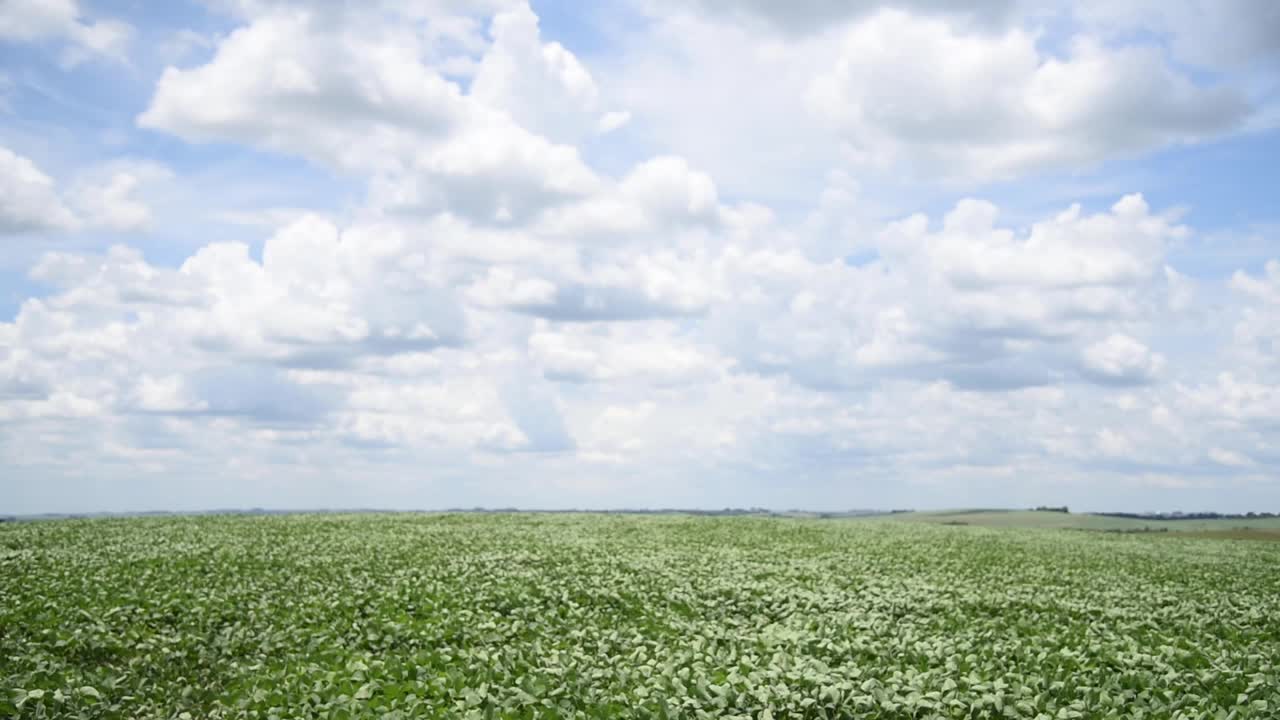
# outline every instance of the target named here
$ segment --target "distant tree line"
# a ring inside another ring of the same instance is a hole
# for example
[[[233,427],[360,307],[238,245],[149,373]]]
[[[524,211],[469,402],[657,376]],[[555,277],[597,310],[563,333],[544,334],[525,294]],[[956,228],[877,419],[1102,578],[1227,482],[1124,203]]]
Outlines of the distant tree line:
[[[1069,511],[1069,507],[1065,505],[1063,506],[1038,506],[1034,508],[1034,511],[1041,512],[1054,512],[1067,514]]]
[[[647,515],[670,514],[711,515],[758,515],[777,514],[765,508],[734,508],[728,507],[721,509],[646,508],[594,509],[571,508],[557,509],[523,509],[515,507],[487,508],[478,506],[470,508],[448,508],[443,512],[452,513],[481,513],[485,514],[508,513],[586,514],[630,514]]]
[[[631,508],[597,509],[568,508],[556,509],[523,509],[514,507],[490,508],[476,506],[469,508],[447,508],[442,512],[451,513],[473,513],[484,514],[509,513],[596,514],[659,515],[730,516],[751,516],[833,518],[868,516],[886,514],[885,511],[855,509],[839,511],[817,511],[794,509],[780,511],[761,507],[740,508],[728,507],[717,509],[662,508]],[[910,510],[890,510],[890,514],[897,513],[914,512]]]

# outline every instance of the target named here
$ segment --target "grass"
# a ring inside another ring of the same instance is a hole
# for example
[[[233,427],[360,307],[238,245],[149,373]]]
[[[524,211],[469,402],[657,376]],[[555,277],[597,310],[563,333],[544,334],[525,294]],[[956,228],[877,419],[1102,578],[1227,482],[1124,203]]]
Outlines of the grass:
[[[31,718],[723,718],[1149,718],[1274,718],[1280,706],[1280,544],[904,522],[576,515],[456,515],[388,514],[75,520],[0,524],[0,717]]]

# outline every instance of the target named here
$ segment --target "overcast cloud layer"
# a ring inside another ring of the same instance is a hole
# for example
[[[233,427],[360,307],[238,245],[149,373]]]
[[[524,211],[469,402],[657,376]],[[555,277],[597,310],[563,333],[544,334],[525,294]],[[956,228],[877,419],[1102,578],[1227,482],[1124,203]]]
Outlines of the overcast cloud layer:
[[[1064,504],[1091,510],[1280,510],[1280,170],[1280,13],[1246,1],[1037,2],[630,0],[596,6],[498,0],[315,3],[287,0],[206,0],[133,17],[106,1],[0,1],[0,513],[241,507],[935,507]]]

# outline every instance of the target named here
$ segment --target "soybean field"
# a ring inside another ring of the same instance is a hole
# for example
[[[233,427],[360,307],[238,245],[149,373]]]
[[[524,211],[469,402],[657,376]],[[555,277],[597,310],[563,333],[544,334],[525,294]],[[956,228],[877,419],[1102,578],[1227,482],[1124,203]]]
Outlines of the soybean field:
[[[0,524],[0,717],[33,718],[747,718],[1035,718],[1280,718],[1280,543],[1038,529],[780,518],[529,514],[324,514],[67,520]]]

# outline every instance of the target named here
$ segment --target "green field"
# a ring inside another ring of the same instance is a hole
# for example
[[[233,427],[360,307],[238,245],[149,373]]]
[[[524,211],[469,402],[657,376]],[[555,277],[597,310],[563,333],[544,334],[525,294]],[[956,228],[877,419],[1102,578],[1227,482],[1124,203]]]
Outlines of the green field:
[[[713,718],[1280,718],[1280,543],[893,522],[660,516],[372,514],[75,520],[0,524],[0,717],[43,718]]]
[[[893,521],[997,527],[1115,531],[1145,531],[1183,533],[1253,530],[1261,536],[1280,531],[1280,518],[1167,520],[1123,518],[1083,513],[1069,513],[1023,510],[964,510],[925,511],[872,516],[865,519],[876,521]]]

